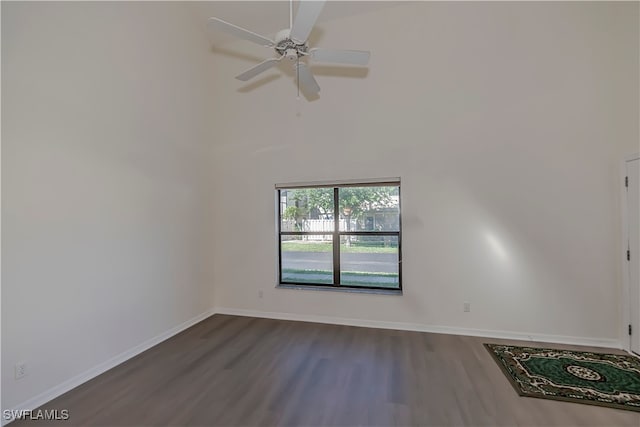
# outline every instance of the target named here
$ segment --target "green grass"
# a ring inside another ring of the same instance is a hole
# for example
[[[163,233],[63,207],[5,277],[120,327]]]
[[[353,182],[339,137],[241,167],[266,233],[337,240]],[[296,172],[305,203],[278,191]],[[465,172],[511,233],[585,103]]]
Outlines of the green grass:
[[[385,289],[399,289],[399,285],[394,286],[389,283],[365,283],[357,281],[354,281],[342,280],[340,285],[348,285],[356,287],[359,286],[363,286],[380,288]]]
[[[318,252],[332,252],[333,248],[331,242],[311,242],[287,241],[282,243],[282,251]],[[351,245],[341,244],[340,247],[341,252],[346,253],[397,253],[397,247],[369,246],[361,245],[363,244],[352,243]]]
[[[398,289],[399,285],[392,279],[397,279],[398,274],[396,273],[354,272],[353,271],[342,272],[341,279],[341,284],[343,285],[376,287],[386,289]],[[307,270],[301,269],[283,269],[283,274],[286,280],[286,273],[299,275],[294,279],[295,283],[306,284],[331,284],[333,279],[331,271],[312,269]],[[374,277],[384,277],[392,280],[388,282],[379,282],[373,281],[353,280],[359,277],[361,278]],[[319,278],[314,279],[304,277],[305,274],[310,275],[316,275],[327,276],[326,280]]]
[[[329,280],[309,279],[304,278],[300,277],[302,278],[297,278],[295,279],[295,283],[304,284],[332,284],[332,276]]]
[[[373,272],[366,272],[346,271],[342,271],[341,274],[347,276],[365,276],[388,277],[397,277],[399,273]],[[323,274],[332,275],[332,272],[327,270],[307,269],[290,269],[286,268],[281,270],[283,273],[312,274]]]

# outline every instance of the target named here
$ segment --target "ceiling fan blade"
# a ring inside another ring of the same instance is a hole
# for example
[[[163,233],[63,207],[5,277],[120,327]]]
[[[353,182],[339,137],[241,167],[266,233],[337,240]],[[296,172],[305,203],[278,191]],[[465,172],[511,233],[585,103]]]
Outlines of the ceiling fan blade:
[[[302,61],[297,65],[298,79],[301,88],[305,94],[310,95],[316,94],[321,90],[313,75],[307,66]]]
[[[213,17],[208,19],[208,28],[216,29],[246,40],[251,41],[260,45],[268,47],[271,47],[275,45],[274,41],[255,33],[225,21],[218,18]]]
[[[370,56],[370,51],[345,50],[314,48],[309,50],[313,59],[320,62],[328,62],[367,66]]]
[[[296,42],[301,44],[306,42],[313,27],[324,6],[325,0],[317,1],[319,0],[300,0],[297,13],[290,34],[290,38]]]
[[[236,79],[243,81],[247,81],[261,73],[271,68],[277,64],[282,58],[280,58],[274,58],[268,59],[262,62],[248,70],[237,76],[236,75]]]

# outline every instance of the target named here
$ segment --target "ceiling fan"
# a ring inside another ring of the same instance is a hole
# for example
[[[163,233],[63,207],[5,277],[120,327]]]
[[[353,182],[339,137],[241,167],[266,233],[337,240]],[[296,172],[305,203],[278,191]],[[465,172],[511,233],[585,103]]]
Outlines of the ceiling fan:
[[[370,52],[366,51],[316,48],[309,48],[308,38],[324,5],[325,0],[300,0],[295,20],[293,20],[293,0],[290,0],[290,6],[289,29],[284,29],[278,32],[273,40],[215,17],[209,19],[208,24],[210,28],[223,31],[242,39],[250,41],[275,50],[277,57],[268,59],[238,75],[236,79],[243,81],[247,81],[276,65],[284,59],[294,64],[297,76],[298,94],[301,89],[308,96],[314,96],[321,90],[309,67],[300,58],[308,57],[315,61],[365,66],[369,62]]]

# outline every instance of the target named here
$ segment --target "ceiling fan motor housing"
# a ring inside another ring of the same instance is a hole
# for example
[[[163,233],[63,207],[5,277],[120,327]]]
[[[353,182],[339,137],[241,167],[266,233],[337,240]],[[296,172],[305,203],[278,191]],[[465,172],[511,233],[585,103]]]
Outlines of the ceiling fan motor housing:
[[[298,44],[290,38],[290,29],[285,29],[277,32],[275,39],[276,42],[275,49],[279,56],[284,56],[288,60],[292,62],[297,61],[298,58],[306,54],[309,46],[306,43]]]

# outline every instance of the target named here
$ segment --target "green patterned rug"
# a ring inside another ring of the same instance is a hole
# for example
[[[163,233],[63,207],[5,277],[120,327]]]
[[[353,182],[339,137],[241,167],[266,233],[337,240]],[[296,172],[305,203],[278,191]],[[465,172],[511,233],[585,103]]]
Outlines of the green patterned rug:
[[[585,352],[491,344],[484,344],[519,394],[525,396],[559,400],[603,406],[640,412],[640,359],[629,355],[600,354]]]

